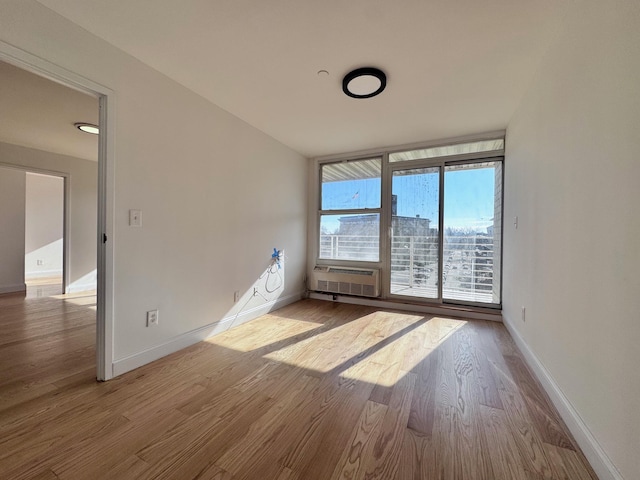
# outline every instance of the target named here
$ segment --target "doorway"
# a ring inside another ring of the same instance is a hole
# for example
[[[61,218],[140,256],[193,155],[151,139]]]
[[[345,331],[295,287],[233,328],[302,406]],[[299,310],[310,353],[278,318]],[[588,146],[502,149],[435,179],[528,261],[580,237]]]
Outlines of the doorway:
[[[93,269],[84,272],[80,270],[75,292],[83,291],[91,283],[97,291],[92,308],[95,320],[94,327],[95,362],[94,375],[99,380],[107,380],[113,376],[112,366],[113,358],[112,324],[113,306],[113,248],[111,234],[113,227],[113,137],[107,134],[113,130],[113,119],[108,113],[112,111],[115,100],[113,91],[92,81],[8,44],[0,41],[0,63],[11,66],[57,86],[64,86],[67,90],[93,98],[97,112],[96,122],[89,122],[99,126],[100,134],[95,136],[98,145],[93,150],[95,154],[93,180],[97,187],[93,202],[78,201],[71,205],[72,215],[75,210],[93,213],[95,221],[85,226],[87,233],[85,237],[90,241],[93,260]],[[0,140],[2,161],[6,162],[5,150],[29,148],[41,151],[47,150],[40,145],[34,145],[19,141],[3,143],[7,140],[4,132],[0,132]],[[64,285],[67,292],[73,285],[73,268],[66,270]],[[73,123],[87,121],[81,117],[64,123],[65,128],[75,128]],[[52,137],[33,135],[31,127],[20,131],[32,133],[31,139],[51,139]],[[70,175],[68,181],[73,185],[78,184],[79,175]],[[3,122],[3,126],[18,124],[13,117],[11,122]],[[20,156],[29,162],[34,159],[29,155]],[[65,152],[51,150],[57,154],[68,156]],[[3,88],[2,92],[8,92],[10,99],[12,91]],[[64,141],[59,141],[58,146],[69,144]],[[67,110],[65,106],[56,112],[63,112]],[[22,265],[24,269],[24,256],[20,256]],[[21,115],[30,109],[22,108]],[[7,112],[3,108],[3,116]],[[69,242],[75,246],[77,242]]]
[[[65,231],[65,177],[30,172],[25,174],[25,284],[27,288],[27,297],[38,297],[61,294],[65,292],[65,248],[66,244]]]

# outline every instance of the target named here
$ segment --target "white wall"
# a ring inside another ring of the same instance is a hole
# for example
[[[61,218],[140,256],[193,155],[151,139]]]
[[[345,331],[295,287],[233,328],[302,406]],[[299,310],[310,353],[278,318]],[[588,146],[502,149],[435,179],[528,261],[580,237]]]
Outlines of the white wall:
[[[71,253],[69,261],[69,283],[67,287],[67,292],[77,292],[95,289],[97,208],[97,162],[77,158],[9,144],[0,142],[0,163],[11,164],[27,169],[44,170],[68,174],[69,190],[69,205],[68,209],[69,219],[69,241]],[[25,245],[23,236],[23,253]]]
[[[63,268],[64,179],[60,177],[30,173],[26,173],[25,216],[25,279],[62,276]]]
[[[613,462],[613,477],[601,468],[607,462],[593,462],[602,478],[615,478],[615,468],[626,479],[640,478],[640,300],[640,95],[640,3],[634,0],[577,0],[508,128],[505,171],[504,318],[548,374],[586,429],[585,439],[592,433],[595,446],[584,453],[601,451]],[[521,322],[521,305],[526,307],[526,322]],[[514,229],[512,219],[519,216],[519,229]]]
[[[8,168],[0,168],[0,293],[20,292],[25,290],[24,275],[24,257],[25,223],[24,209],[25,205],[25,173],[19,170]]]
[[[298,154],[190,91],[31,0],[8,0],[0,5],[0,39],[103,85],[116,92],[115,125],[115,257],[114,356],[116,362],[127,361],[125,370],[170,349],[172,342],[215,322],[235,315],[233,293],[249,291],[268,265],[273,247],[285,250],[287,268],[283,287],[270,298],[291,301],[302,292],[306,249],[306,160]],[[128,209],[143,209],[143,228],[128,227]],[[145,328],[145,311],[156,308],[161,312],[158,327]],[[254,310],[263,299],[251,297],[245,308]]]

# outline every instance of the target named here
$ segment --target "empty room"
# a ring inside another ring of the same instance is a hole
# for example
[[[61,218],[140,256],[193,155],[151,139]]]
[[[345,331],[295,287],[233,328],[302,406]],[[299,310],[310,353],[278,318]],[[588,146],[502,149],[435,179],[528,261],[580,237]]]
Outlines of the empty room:
[[[640,248],[640,160],[640,4],[633,0],[357,1],[194,1],[0,0],[0,471],[1,479],[217,479],[221,480],[440,479],[640,479]],[[73,109],[86,100],[91,111]]]

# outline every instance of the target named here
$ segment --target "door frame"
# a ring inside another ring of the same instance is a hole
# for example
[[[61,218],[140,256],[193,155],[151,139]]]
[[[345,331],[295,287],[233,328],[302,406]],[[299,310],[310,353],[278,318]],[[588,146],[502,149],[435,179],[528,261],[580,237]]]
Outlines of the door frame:
[[[388,191],[387,204],[383,206],[383,211],[388,211],[383,229],[387,228],[387,249],[381,252],[381,256],[384,260],[383,291],[386,298],[395,300],[438,305],[448,305],[466,307],[474,307],[494,309],[502,309],[502,303],[496,304],[487,304],[483,303],[458,301],[444,298],[442,275],[444,264],[444,213],[445,191],[445,177],[446,167],[450,165],[482,163],[490,161],[496,161],[502,163],[502,183],[504,183],[504,154],[497,154],[493,152],[482,152],[473,154],[455,155],[430,159],[419,159],[393,163],[385,162],[387,168],[383,178],[383,189]],[[391,263],[392,231],[391,202],[393,171],[420,169],[422,168],[439,168],[439,187],[438,234],[439,238],[438,253],[438,298],[434,299],[422,297],[407,296],[391,293]],[[502,247],[500,253],[500,298],[502,298]],[[502,213],[504,210],[504,189],[502,189],[501,205]],[[504,229],[502,226],[500,235],[503,236]]]
[[[114,145],[115,117],[114,113],[115,103],[114,91],[89,79],[4,42],[0,40],[0,60],[60,84],[98,98],[99,102],[99,124],[97,198],[98,207],[96,240],[97,250],[96,352],[96,378],[102,382],[113,377],[113,356],[114,264],[114,171],[115,164]]]
[[[0,161],[0,167],[10,169],[22,171],[26,174],[29,173],[45,175],[63,179],[63,231],[62,280],[62,293],[66,293],[66,288],[69,283],[69,265],[70,261],[69,240],[68,242],[70,228],[69,217],[70,174],[64,172],[60,172],[52,170],[38,168],[22,165],[11,164]]]
[[[392,217],[391,210],[393,179],[393,172],[430,168],[438,169],[438,232],[441,232],[443,227],[444,181],[444,160],[438,158],[394,163],[386,162],[387,166],[383,181],[384,187],[388,194],[386,209],[388,213],[385,217],[386,243],[381,255],[384,259],[384,298],[441,305],[445,302],[443,302],[441,274],[443,266],[443,243],[440,233],[438,233],[438,279],[437,298],[430,298],[397,294],[391,293],[392,231]]]

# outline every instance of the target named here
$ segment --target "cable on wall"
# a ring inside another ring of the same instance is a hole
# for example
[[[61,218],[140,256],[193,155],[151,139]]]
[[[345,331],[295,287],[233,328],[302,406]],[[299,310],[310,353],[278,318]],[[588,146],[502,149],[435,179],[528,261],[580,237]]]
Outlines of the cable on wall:
[[[238,310],[229,328],[233,327],[238,317],[254,297],[259,296],[266,302],[270,300],[259,291],[258,285],[263,278],[264,282],[263,290],[268,294],[274,293],[283,286],[284,280],[281,273],[282,267],[282,261],[284,258],[284,252],[274,247],[269,264],[266,269],[258,278],[253,287],[253,294],[249,296],[242,306]]]

